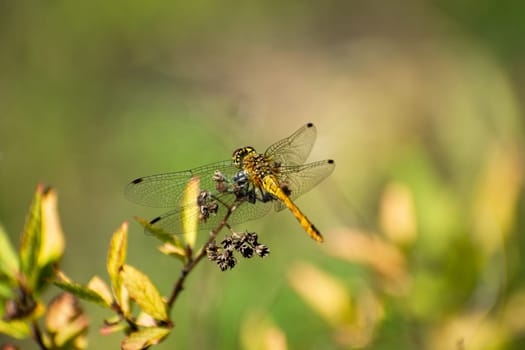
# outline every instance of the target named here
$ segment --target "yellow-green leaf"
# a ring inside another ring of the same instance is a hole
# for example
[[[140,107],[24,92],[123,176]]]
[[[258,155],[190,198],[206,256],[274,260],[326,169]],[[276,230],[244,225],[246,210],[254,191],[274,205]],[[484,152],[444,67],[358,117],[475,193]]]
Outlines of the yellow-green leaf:
[[[199,177],[193,177],[188,183],[185,189],[181,205],[181,217],[182,231],[184,234],[184,239],[187,245],[193,249],[195,245],[197,235],[197,231],[199,212],[199,208],[197,201],[199,194]]]
[[[145,328],[152,327],[156,327],[158,321],[156,320],[148,314],[144,312],[140,312],[137,316],[135,320],[135,324],[141,327],[147,327]]]
[[[29,322],[20,320],[5,321],[0,319],[0,333],[5,334],[11,337],[19,339],[23,339],[29,337],[30,333]]]
[[[88,320],[80,306],[77,299],[71,293],[62,293],[53,299],[48,306],[45,317],[45,323],[49,336],[52,337],[52,343],[59,347],[70,348],[69,344],[77,343],[78,340],[84,338],[89,324]]]
[[[163,243],[167,243],[183,247],[180,240],[177,236],[171,233],[167,232],[161,228],[154,225],[150,224],[148,220],[135,216],[134,215],[134,220],[138,222],[147,232],[152,234]]]
[[[104,324],[100,329],[100,333],[103,335],[108,335],[125,331],[129,326],[125,323],[120,322],[122,323],[117,323]],[[106,319],[105,323],[108,321]]]
[[[107,305],[111,305],[112,303],[112,297],[110,289],[104,280],[97,276],[93,276],[90,280],[87,285],[87,289],[88,288],[98,294],[105,301]]]
[[[181,247],[168,243],[164,243],[163,245],[158,248],[160,252],[164,253],[163,254],[175,257],[184,262],[187,260],[187,256],[188,252],[187,250]]]
[[[352,300],[343,283],[339,280],[312,265],[305,263],[296,263],[290,270],[288,274],[288,279],[291,286],[308,305],[329,323],[335,325],[347,322],[352,318],[353,310]]]
[[[44,193],[41,202],[42,238],[40,250],[38,257],[38,266],[42,268],[59,260],[62,256],[64,248],[64,237],[57,210],[57,192],[51,189]]]
[[[54,343],[58,346],[62,348],[71,349],[83,349],[87,347],[87,334],[89,323],[88,317],[82,313],[63,328],[56,335],[54,339]]]
[[[124,285],[122,285],[120,297],[120,308],[124,316],[128,318],[131,316],[131,310],[132,312],[131,306],[130,297],[129,293],[127,289]]]
[[[166,338],[169,333],[170,333],[170,329],[161,327],[151,327],[149,328],[144,328],[136,332],[132,333],[125,338],[121,344],[121,348],[124,350],[140,350],[159,343]]]
[[[164,244],[158,248],[159,250],[166,255],[175,256],[183,262],[187,261],[188,250],[184,246],[184,245],[179,237],[149,223],[149,221],[139,217],[134,216],[134,219],[148,232],[152,234]]]
[[[10,299],[14,297],[14,292],[11,286],[15,284],[14,280],[10,280],[8,279],[4,280],[5,276],[4,276],[0,274],[0,300]],[[0,305],[0,313],[2,309],[2,305]]]
[[[146,275],[137,269],[129,265],[124,265],[121,270],[122,282],[128,291],[130,296],[139,306],[143,311],[158,320],[167,321],[168,317],[165,303],[157,288]]]
[[[54,280],[52,283],[62,290],[69,292],[82,299],[99,305],[105,307],[109,307],[105,300],[98,294],[92,290],[83,285],[77,283],[71,282],[63,282]]]
[[[41,220],[41,203],[44,190],[43,186],[41,183],[37,188],[31,207],[27,216],[25,226],[21,236],[20,251],[20,268],[21,272],[25,278],[27,290],[33,290],[39,277],[37,262],[41,246],[41,233],[42,229]]]
[[[104,335],[108,335],[116,333],[125,332],[127,328],[128,330],[129,325],[123,322],[119,322],[123,319],[118,315],[114,317],[117,320],[110,319],[106,319],[104,320],[104,324],[100,329],[100,334]]]
[[[3,226],[0,223],[0,276],[6,276],[10,282],[15,282],[15,274],[18,270],[18,258],[8,238]]]
[[[104,298],[95,291],[86,286],[70,280],[61,272],[59,270],[57,273],[58,280],[53,280],[52,283],[64,291],[69,292],[78,297],[84,300],[89,301],[108,308],[112,305],[108,304]]]
[[[128,225],[125,221],[114,233],[111,240],[108,253],[107,262],[107,270],[110,278],[116,301],[120,305],[122,305],[124,301],[122,295],[122,283],[119,271],[124,264],[125,263],[127,246]]]
[[[246,350],[279,349],[288,349],[285,332],[275,324],[270,315],[261,311],[251,311],[243,319],[240,323],[239,336],[240,348]]]
[[[57,296],[52,299],[48,305],[45,315],[45,321],[46,329],[52,333],[56,333],[63,327],[67,325],[80,311],[80,309],[77,301],[71,293],[63,292]]]

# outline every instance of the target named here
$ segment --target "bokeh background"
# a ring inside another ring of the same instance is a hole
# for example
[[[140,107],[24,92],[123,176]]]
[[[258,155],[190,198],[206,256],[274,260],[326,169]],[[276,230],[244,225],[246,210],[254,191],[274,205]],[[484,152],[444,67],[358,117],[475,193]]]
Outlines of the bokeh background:
[[[250,144],[259,150],[313,121],[320,132],[310,160],[333,158],[338,163],[332,176],[297,202],[323,232],[327,242],[319,246],[309,239],[289,213],[283,212],[236,228],[255,230],[272,251],[268,258],[243,261],[232,271],[221,273],[212,263],[204,262],[189,277],[185,291],[173,310],[175,330],[158,349],[520,349],[525,346],[525,207],[524,198],[525,2],[508,0],[448,1],[235,1],[21,1],[0,1],[0,220],[16,243],[33,193],[39,181],[58,189],[61,220],[68,241],[62,269],[77,281],[86,282],[94,273],[106,277],[105,258],[111,232],[134,215],[154,217],[163,211],[127,203],[122,191],[127,182],[139,176],[184,169],[228,158],[234,148]],[[156,240],[131,221],[128,262],[148,273],[164,294],[168,294],[181,268],[177,261],[158,253]],[[121,335],[101,336],[97,330],[109,313],[84,303],[91,320],[90,348],[118,349]],[[22,343],[28,349],[37,347],[32,343]]]

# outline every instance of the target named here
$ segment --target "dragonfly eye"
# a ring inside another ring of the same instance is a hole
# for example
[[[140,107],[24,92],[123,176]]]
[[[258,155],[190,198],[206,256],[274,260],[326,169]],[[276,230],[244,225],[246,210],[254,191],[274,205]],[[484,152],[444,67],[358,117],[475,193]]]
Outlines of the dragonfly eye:
[[[250,146],[245,146],[247,147],[240,148],[234,151],[232,158],[233,163],[236,167],[240,169],[242,166],[244,157],[249,154],[253,154],[257,152],[255,150],[254,148]]]

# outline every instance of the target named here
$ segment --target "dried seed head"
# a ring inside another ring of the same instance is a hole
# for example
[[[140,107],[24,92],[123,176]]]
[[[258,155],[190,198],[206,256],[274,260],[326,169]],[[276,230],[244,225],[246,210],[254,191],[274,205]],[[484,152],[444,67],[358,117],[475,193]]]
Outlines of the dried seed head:
[[[255,248],[255,251],[258,256],[262,258],[267,256],[268,254],[269,256],[270,251],[268,247],[262,244],[258,244]]]
[[[250,232],[240,233],[234,232],[230,235],[226,235],[219,245],[213,240],[207,247],[207,255],[209,260],[216,262],[219,267],[222,271],[233,268],[237,263],[238,261],[235,256],[235,252],[240,253],[245,258],[251,258],[256,255],[262,258],[268,255],[270,251],[267,246],[258,243],[258,235],[254,232]]]

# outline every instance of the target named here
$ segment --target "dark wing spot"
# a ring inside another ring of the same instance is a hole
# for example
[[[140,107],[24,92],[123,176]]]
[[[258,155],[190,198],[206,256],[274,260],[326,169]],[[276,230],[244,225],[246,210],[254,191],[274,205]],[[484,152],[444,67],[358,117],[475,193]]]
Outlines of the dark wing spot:
[[[148,223],[150,224],[154,224],[159,221],[160,221],[161,217],[159,217],[161,216],[157,217],[153,219]]]
[[[308,122],[306,126],[309,128],[313,127],[314,125],[314,124],[310,122],[309,124]]]
[[[137,184],[143,182],[143,178],[138,178],[134,180],[130,183],[134,184]]]
[[[328,160],[328,164],[333,164],[336,162],[334,160],[330,159]]]

